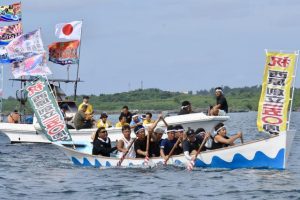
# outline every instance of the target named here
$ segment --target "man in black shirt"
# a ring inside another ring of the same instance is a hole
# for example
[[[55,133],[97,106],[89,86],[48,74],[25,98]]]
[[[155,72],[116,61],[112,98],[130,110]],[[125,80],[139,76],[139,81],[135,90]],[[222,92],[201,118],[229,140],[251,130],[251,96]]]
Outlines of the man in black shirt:
[[[218,116],[222,116],[227,114],[228,112],[228,106],[227,101],[224,95],[221,87],[216,87],[218,88],[215,88],[216,101],[216,105],[211,108],[209,112],[210,115]]]
[[[128,106],[124,105],[126,106],[123,106],[122,111],[120,115],[120,117],[123,117],[123,115],[126,119],[126,123],[130,124],[130,123],[132,119],[132,114],[133,113],[129,112],[129,110]]]
[[[206,133],[204,138],[198,137],[196,137],[196,134],[194,130],[193,129],[189,129],[186,134],[187,134],[187,138],[183,141],[183,152],[185,156],[188,160],[191,160],[193,155],[195,155],[197,151],[201,145],[203,141],[204,140],[205,140],[210,136],[208,135],[210,134]],[[206,147],[204,145],[201,150],[201,151],[205,151],[206,149]]]
[[[148,156],[148,152],[146,151],[147,141],[147,137],[145,135],[145,128],[141,125],[139,125],[134,128],[135,135],[136,133],[137,138],[134,144],[134,148],[136,153],[136,158],[146,158],[144,157]]]
[[[183,101],[182,104],[180,111],[178,114],[179,115],[183,115],[192,113],[192,107],[190,102],[188,101]]]

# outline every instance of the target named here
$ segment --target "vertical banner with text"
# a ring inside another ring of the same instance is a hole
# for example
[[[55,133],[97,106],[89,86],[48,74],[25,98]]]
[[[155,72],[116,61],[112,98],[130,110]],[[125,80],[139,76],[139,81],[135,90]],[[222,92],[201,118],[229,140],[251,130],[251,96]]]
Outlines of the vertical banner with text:
[[[72,141],[71,136],[67,128],[61,111],[53,95],[50,91],[48,83],[44,77],[38,77],[38,79],[27,84],[25,88],[28,99],[33,110],[36,116],[40,126],[48,139],[53,142],[56,141]]]
[[[287,53],[271,52],[267,52],[266,56],[267,56],[266,60],[261,94],[258,109],[257,125],[259,131],[265,131],[271,133],[278,133],[286,131],[287,125],[288,108],[290,100],[291,86],[293,80],[293,76],[296,60],[298,55],[295,53]]]

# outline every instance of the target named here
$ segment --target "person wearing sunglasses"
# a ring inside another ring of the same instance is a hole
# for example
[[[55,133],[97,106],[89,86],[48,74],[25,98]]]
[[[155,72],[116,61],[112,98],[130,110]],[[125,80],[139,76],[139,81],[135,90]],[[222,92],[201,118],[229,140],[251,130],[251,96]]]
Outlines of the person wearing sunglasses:
[[[242,132],[238,132],[238,133],[230,137],[226,136],[227,132],[225,125],[222,123],[220,123],[215,126],[215,131],[216,135],[215,135],[213,140],[211,149],[215,149],[231,146],[235,145],[234,144],[235,140],[242,137]]]
[[[95,134],[95,136],[93,142],[93,147],[92,154],[95,155],[100,155],[108,157],[110,157],[110,153],[111,153],[117,149],[117,147],[111,147],[111,142],[109,138],[106,130],[104,127],[99,127],[101,128],[98,128]]]

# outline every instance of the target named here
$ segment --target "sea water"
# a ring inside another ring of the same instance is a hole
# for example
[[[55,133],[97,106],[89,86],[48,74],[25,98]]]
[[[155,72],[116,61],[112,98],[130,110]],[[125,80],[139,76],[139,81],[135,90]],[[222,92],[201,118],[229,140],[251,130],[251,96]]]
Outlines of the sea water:
[[[198,169],[190,172],[183,168],[169,167],[163,167],[147,169],[102,169],[89,167],[89,168],[74,166],[62,152],[54,146],[47,144],[10,144],[8,138],[4,135],[0,134],[0,199],[85,199],[144,199],[206,199],[228,199],[232,200],[237,199],[300,199],[300,113],[293,113],[291,128],[297,129],[288,164],[288,169],[284,170],[273,170],[239,169],[232,170],[224,169]],[[256,112],[250,112],[248,113],[230,113],[231,119],[226,123],[229,133],[233,133],[239,130],[243,131],[245,136],[244,140],[247,141],[261,136],[256,132]]]

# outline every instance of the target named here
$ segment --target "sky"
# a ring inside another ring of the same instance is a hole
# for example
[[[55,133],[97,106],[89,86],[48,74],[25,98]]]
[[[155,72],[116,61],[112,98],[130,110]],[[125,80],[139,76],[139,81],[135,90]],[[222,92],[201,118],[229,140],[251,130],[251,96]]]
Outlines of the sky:
[[[52,42],[65,41],[54,37],[55,24],[77,20],[83,20],[79,76],[84,82],[78,84],[78,94],[109,94],[142,88],[157,88],[169,91],[194,91],[213,88],[219,86],[239,87],[259,85],[262,81],[265,58],[265,49],[294,51],[300,49],[300,1],[296,0],[256,0],[160,0],[90,0],[86,1],[72,0],[53,0],[49,1],[33,0],[22,0],[22,20],[24,32],[29,32],[41,27],[45,50]],[[8,81],[12,76],[9,66],[4,65],[4,97],[15,96],[15,90],[19,89],[20,83]],[[48,62],[53,74],[49,78],[68,78],[67,67]],[[73,84],[66,84],[61,86],[69,95],[73,95]],[[76,65],[72,65],[70,69],[69,79],[75,79]],[[1,5],[7,5],[18,1],[1,0]],[[296,81],[296,87],[300,87],[300,77]],[[0,23],[1,27],[14,23]]]

